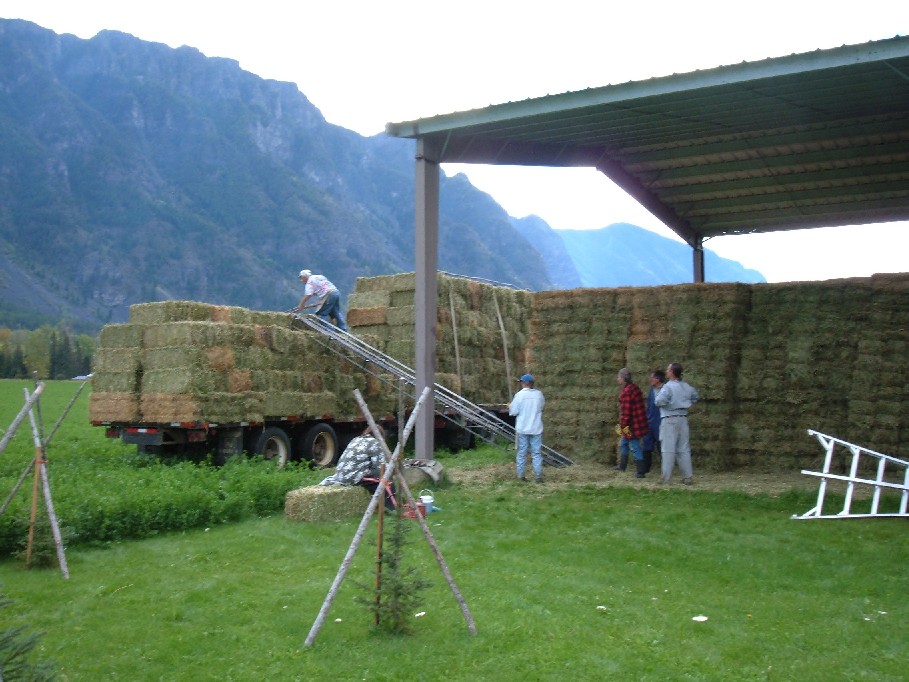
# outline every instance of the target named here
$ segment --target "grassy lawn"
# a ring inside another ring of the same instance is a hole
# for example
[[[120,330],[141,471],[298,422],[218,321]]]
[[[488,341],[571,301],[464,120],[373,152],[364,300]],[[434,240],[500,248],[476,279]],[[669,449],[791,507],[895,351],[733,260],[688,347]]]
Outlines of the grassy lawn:
[[[374,543],[364,543],[313,647],[302,646],[354,533],[356,521],[299,525],[278,516],[95,549],[69,551],[70,581],[52,570],[27,571],[17,562],[0,563],[0,578],[15,622],[45,633],[41,654],[58,662],[65,679],[203,680],[596,679],[762,680],[905,679],[907,559],[904,522],[891,520],[807,522],[788,519],[791,509],[804,507],[805,497],[752,497],[731,493],[582,488],[544,491],[510,482],[478,489],[448,488],[436,494],[443,511],[430,516],[431,528],[475,619],[479,633],[472,637],[422,536],[413,532],[407,556],[434,585],[424,593],[424,612],[412,637],[373,634],[367,611],[354,601],[372,579]]]
[[[429,524],[475,620],[478,633],[472,636],[430,550],[414,525],[406,557],[433,586],[424,592],[413,636],[374,633],[370,614],[356,600],[369,594],[357,584],[372,584],[375,561],[374,522],[312,648],[303,645],[354,535],[358,520],[312,524],[287,521],[279,509],[247,509],[243,516],[177,531],[160,531],[143,516],[140,524],[152,537],[75,543],[66,550],[71,578],[64,581],[58,569],[28,570],[14,556],[0,558],[0,593],[14,601],[0,613],[3,628],[20,625],[43,634],[40,656],[55,661],[64,680],[630,680],[906,680],[908,551],[905,520],[796,521],[789,517],[812,507],[815,495],[802,489],[764,494],[639,484],[631,476],[607,488],[551,476],[547,485],[520,484],[508,476],[479,476],[484,470],[504,466],[502,452],[481,450],[442,460],[456,483],[436,490],[436,504],[444,509],[429,516]],[[107,515],[136,507],[150,514],[157,498],[174,513],[193,505],[191,491],[224,488],[209,469],[140,465],[99,430],[84,427],[84,413],[63,427],[49,453],[55,503],[64,526],[82,507],[125,496]],[[4,496],[34,448],[22,433],[0,460],[0,496]],[[77,386],[60,382],[45,403],[45,420],[54,420]],[[274,475],[252,464],[226,480],[236,487],[244,475],[274,487]],[[286,473],[289,481],[313,482],[323,473],[300,471]],[[19,407],[9,402],[0,406],[0,424],[4,429]],[[267,500],[274,496],[269,494],[239,496]],[[93,484],[89,473],[103,471]]]

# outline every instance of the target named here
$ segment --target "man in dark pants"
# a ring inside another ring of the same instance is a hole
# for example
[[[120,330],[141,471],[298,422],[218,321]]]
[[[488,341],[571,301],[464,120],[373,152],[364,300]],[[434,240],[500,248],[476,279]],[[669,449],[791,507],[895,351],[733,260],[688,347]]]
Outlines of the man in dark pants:
[[[627,465],[629,446],[634,457],[637,478],[645,478],[644,461],[640,439],[648,433],[648,425],[646,409],[643,400],[643,395],[639,387],[634,383],[630,370],[622,367],[617,376],[617,382],[623,387],[619,397],[619,418],[618,431],[621,436],[620,449],[620,463],[615,469],[624,471]]]
[[[650,374],[650,387],[647,404],[647,414],[649,433],[643,438],[644,462],[644,469],[646,474],[651,470],[654,452],[660,453],[660,442],[659,437],[661,418],[660,410],[655,403],[655,398],[665,382],[665,374],[663,370],[657,369]]]

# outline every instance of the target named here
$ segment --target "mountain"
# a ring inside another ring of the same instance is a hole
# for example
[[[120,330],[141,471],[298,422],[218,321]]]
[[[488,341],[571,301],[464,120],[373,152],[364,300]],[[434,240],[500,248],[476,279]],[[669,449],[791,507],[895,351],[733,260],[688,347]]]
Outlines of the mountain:
[[[325,274],[347,292],[357,277],[414,270],[414,142],[383,136],[368,138],[329,123],[293,84],[265,80],[244,71],[231,59],[208,58],[191,47],[175,49],[108,30],[89,40],[58,34],[21,20],[0,20],[0,324],[26,316],[54,316],[93,325],[125,320],[130,303],[171,298],[182,298],[268,310],[288,309],[302,296],[296,273],[303,267]],[[504,210],[463,178],[441,178],[440,269],[510,282],[531,289],[550,286],[540,254],[514,231]]]
[[[554,230],[562,239],[566,251],[574,264],[584,287],[650,286],[692,282],[693,269],[692,250],[688,245],[662,236],[631,224],[618,223],[596,230]],[[742,267],[740,263],[723,258],[705,247],[705,281],[710,282],[732,282],[755,283],[767,281],[760,272]]]
[[[585,286],[577,267],[560,234],[539,217],[531,215],[520,219],[516,218],[511,219],[512,224],[524,238],[543,254],[547,275],[552,284],[554,289],[571,289]]]
[[[186,299],[265,310],[287,310],[299,301],[302,291],[295,274],[304,267],[326,275],[346,294],[359,277],[414,270],[414,142],[383,135],[365,137],[330,123],[294,84],[262,79],[241,69],[235,60],[207,57],[193,47],[172,48],[108,30],[89,40],[58,34],[23,20],[0,20],[0,326],[32,326],[62,320],[82,331],[125,320],[132,303],[169,299]],[[440,177],[439,268],[534,290],[598,285],[597,265],[585,259],[590,253],[537,217],[513,219],[492,197],[472,186],[466,176]],[[656,246],[628,243],[621,250],[654,254]],[[679,257],[679,268],[691,264],[689,254]],[[637,278],[635,285],[663,283]]]

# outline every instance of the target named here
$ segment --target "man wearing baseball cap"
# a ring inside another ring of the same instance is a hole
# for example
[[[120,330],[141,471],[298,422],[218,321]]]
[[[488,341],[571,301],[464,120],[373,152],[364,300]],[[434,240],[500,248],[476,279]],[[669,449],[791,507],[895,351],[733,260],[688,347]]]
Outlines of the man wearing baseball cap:
[[[294,312],[302,311],[306,307],[306,302],[312,297],[316,298],[318,302],[309,307],[318,306],[315,314],[329,322],[334,318],[336,326],[345,332],[348,330],[340,304],[340,297],[338,289],[326,278],[321,275],[313,275],[309,269],[302,269],[297,277],[304,283],[304,295]]]
[[[526,456],[529,448],[532,458],[532,466],[536,483],[542,482],[542,455],[541,451],[543,426],[541,417],[545,402],[542,392],[534,387],[534,377],[530,374],[523,374],[519,380],[522,385],[521,390],[517,392],[509,405],[509,414],[516,417],[515,428],[517,435],[516,471],[519,480],[525,481]]]

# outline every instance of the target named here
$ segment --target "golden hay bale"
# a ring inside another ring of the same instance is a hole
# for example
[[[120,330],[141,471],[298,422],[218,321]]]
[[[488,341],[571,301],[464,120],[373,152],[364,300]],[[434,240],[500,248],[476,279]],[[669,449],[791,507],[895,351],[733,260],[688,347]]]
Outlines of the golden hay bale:
[[[386,324],[387,307],[372,307],[368,308],[360,308],[348,310],[347,320],[349,327],[358,327],[376,325],[382,325]]]
[[[228,375],[228,391],[231,393],[238,393],[247,392],[253,390],[253,383],[251,370],[231,370]]]
[[[139,399],[136,393],[115,393],[93,392],[90,397],[89,404],[89,416],[91,422],[133,422],[139,418]]]
[[[308,522],[337,521],[362,517],[370,501],[369,492],[359,486],[341,486],[337,485],[325,486],[316,485],[289,491],[285,499],[285,515],[289,520]]]
[[[233,349],[225,346],[217,346],[206,350],[209,366],[213,371],[229,371],[235,367],[235,361]]]
[[[142,421],[148,423],[179,422],[194,422],[202,419],[201,411],[198,404],[193,396],[184,394],[179,395],[159,393],[143,393],[140,397],[139,409]]]

